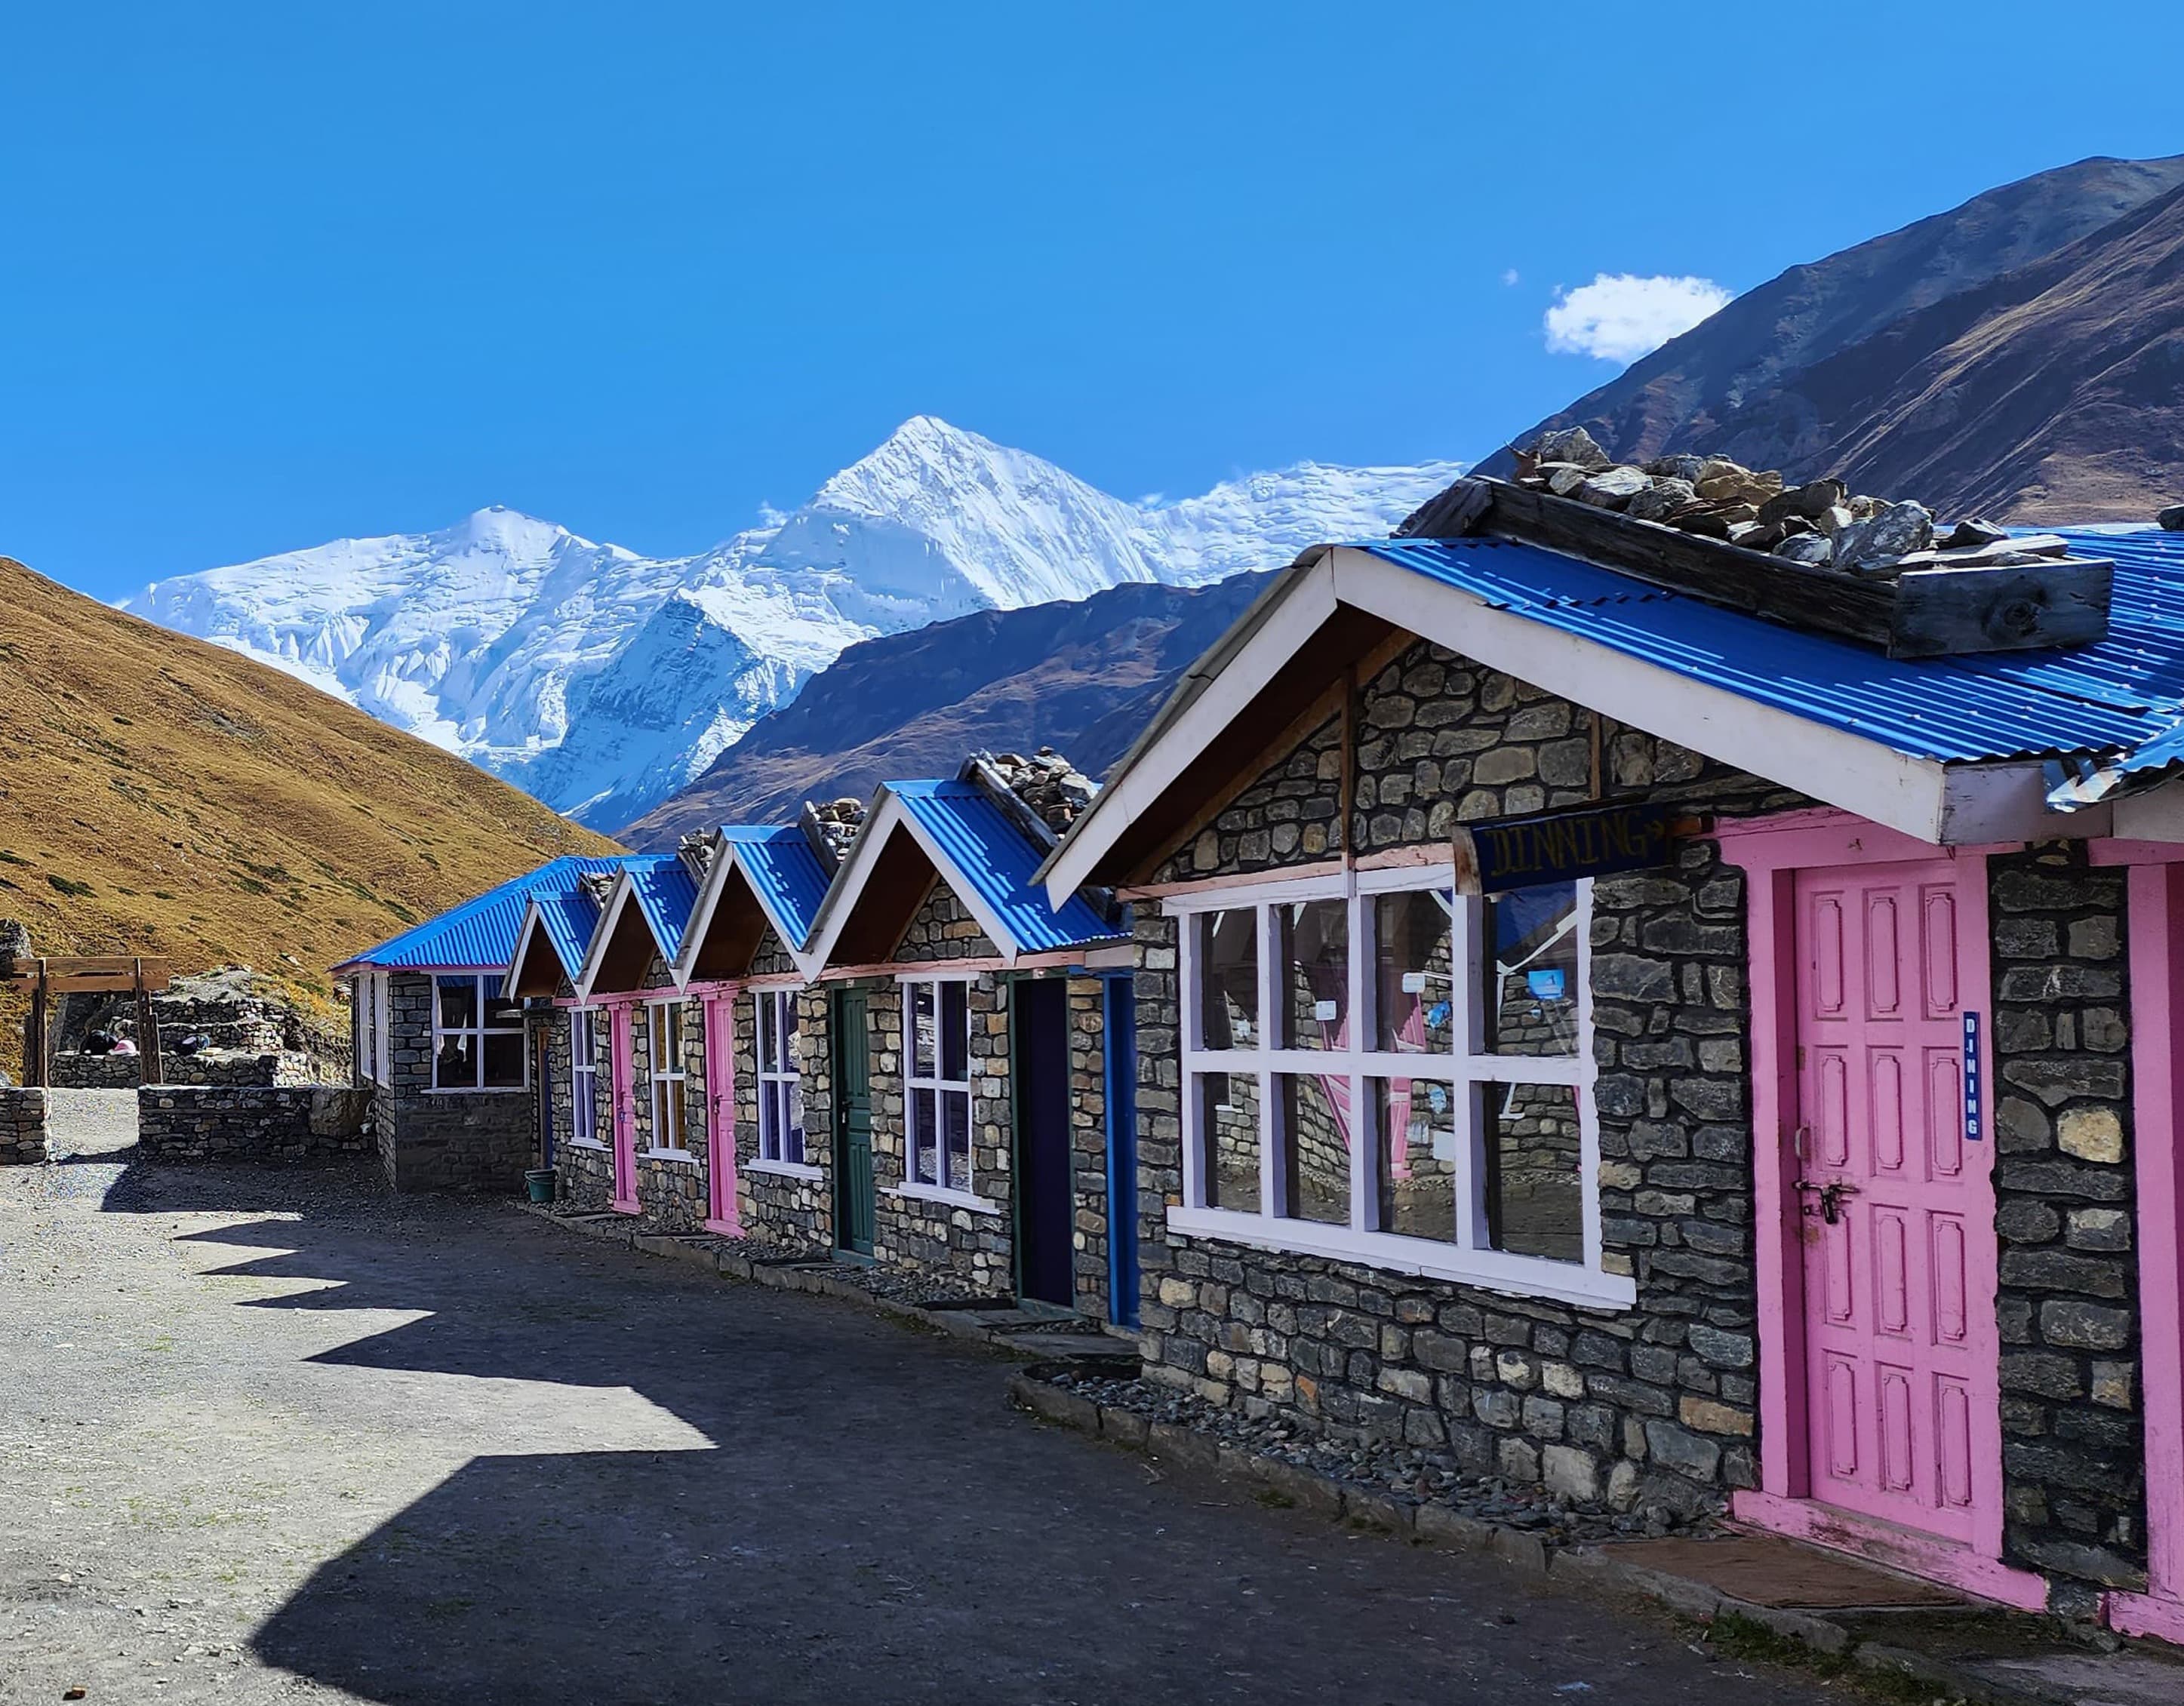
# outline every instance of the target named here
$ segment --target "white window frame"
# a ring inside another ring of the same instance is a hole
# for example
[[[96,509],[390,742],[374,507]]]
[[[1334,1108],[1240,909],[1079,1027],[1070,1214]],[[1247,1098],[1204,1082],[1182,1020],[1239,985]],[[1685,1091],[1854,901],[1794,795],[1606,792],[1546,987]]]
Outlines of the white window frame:
[[[604,1150],[608,1147],[599,1136],[597,1088],[599,1035],[597,1019],[610,1009],[577,1006],[569,1009],[571,1113],[570,1144],[581,1148]]]
[[[686,1001],[678,997],[645,1003],[646,1031],[651,1111],[650,1142],[644,1153],[648,1158],[694,1163],[696,1157],[688,1146],[689,1127],[684,1050],[688,1042]],[[662,1066],[660,1031],[662,1015],[673,1013],[674,1046],[672,1064]],[[677,1110],[677,1129],[682,1142],[672,1146],[660,1142],[663,1109],[672,1104]]]
[[[903,1100],[903,1181],[893,1194],[996,1214],[1000,1206],[978,1193],[974,1160],[976,1141],[976,1071],[970,1047],[974,1031],[969,998],[972,980],[969,975],[927,972],[900,977]],[[967,1136],[967,1187],[960,1190],[941,1183],[927,1184],[916,1181],[916,1092],[923,1088],[935,1092],[935,1181],[944,1180],[945,1097],[961,1095],[964,1105]],[[964,1077],[958,1081],[940,1076],[946,1050],[940,1032],[943,985],[960,985],[964,992]],[[914,1027],[914,991],[921,986],[932,988],[935,1020],[933,1072],[917,1074]]]
[[[376,1049],[371,1075],[374,1082],[385,1086],[393,1081],[392,1007],[392,972],[381,971],[372,975],[376,1036]]]
[[[810,1163],[811,1134],[807,1125],[802,1133],[803,1159],[791,1159],[783,1153],[775,1096],[784,1088],[800,1103],[801,1065],[794,1049],[786,1050],[787,1065],[769,1063],[765,1048],[767,1030],[766,1009],[771,1008],[775,1036],[794,1034],[783,1026],[783,1018],[795,1014],[803,986],[764,985],[752,989],[751,1016],[759,1151],[750,1166],[755,1170],[805,1179],[821,1178],[822,1170]]]
[[[432,1081],[430,1094],[521,1094],[529,1091],[529,1047],[519,1042],[518,1055],[522,1066],[520,1082],[500,1086],[484,1084],[486,1041],[488,1036],[525,1036],[524,1024],[489,1025],[486,1022],[487,1000],[482,989],[487,980],[501,984],[500,975],[490,973],[433,973],[429,975],[432,1022],[430,1065]],[[471,981],[477,1022],[471,1026],[448,1027],[442,1025],[441,984],[464,979]],[[440,1078],[440,1059],[443,1041],[449,1036],[468,1036],[473,1039],[473,1081],[467,1085],[443,1083]]]
[[[1184,1234],[1357,1262],[1366,1266],[1471,1283],[1513,1294],[1591,1304],[1625,1305],[1635,1301],[1635,1280],[1602,1266],[1591,969],[1591,880],[1577,883],[1577,1038],[1574,1054],[1551,1057],[1485,1054],[1475,954],[1484,909],[1478,897],[1456,896],[1451,956],[1462,993],[1449,1053],[1384,1053],[1368,1046],[1377,1037],[1372,903],[1382,894],[1455,886],[1452,864],[1368,869],[1200,891],[1167,898],[1163,911],[1178,920],[1184,1201],[1167,1212],[1170,1228]],[[1580,1128],[1583,1261],[1574,1263],[1494,1249],[1485,1243],[1485,1212],[1478,1199],[1483,1094],[1494,1084],[1567,1085],[1574,1088]],[[1378,1231],[1378,1161],[1372,1130],[1373,1081],[1390,1078],[1451,1084],[1459,1109],[1471,1108],[1468,1143],[1460,1143],[1453,1242]],[[1281,1216],[1276,1080],[1285,1075],[1348,1079],[1352,1111],[1349,1224],[1327,1225]],[[1284,975],[1274,910],[1309,900],[1340,900],[1348,907],[1347,1048],[1273,1048]],[[1197,1079],[1203,1073],[1254,1075],[1258,1079],[1260,1191],[1257,1212],[1207,1207]],[[1205,1049],[1196,918],[1206,913],[1256,911],[1258,1014],[1252,1047]]]

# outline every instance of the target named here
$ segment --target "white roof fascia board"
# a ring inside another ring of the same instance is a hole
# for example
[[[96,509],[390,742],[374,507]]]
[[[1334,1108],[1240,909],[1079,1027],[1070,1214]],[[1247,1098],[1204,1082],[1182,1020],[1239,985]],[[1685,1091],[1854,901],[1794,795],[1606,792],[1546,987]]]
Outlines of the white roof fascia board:
[[[826,968],[833,951],[889,837],[899,829],[911,834],[942,878],[977,919],[1006,962],[1012,964],[1020,950],[998,918],[970,885],[950,878],[955,866],[891,789],[883,783],[876,793],[847,859],[838,869],[816,921],[807,948],[794,956],[807,981],[816,979]]]
[[[2125,801],[2100,802],[2069,814],[2054,811],[2047,803],[2050,784],[2041,762],[2022,760],[2000,764],[1953,765],[1947,771],[1941,841],[1949,846],[1981,846],[2020,841],[2093,838],[2110,835],[2112,823],[2120,824]]]
[[[1942,763],[1897,752],[1881,743],[1819,724],[1490,604],[1472,594],[1433,581],[1368,552],[1346,547],[1330,553],[1338,597],[1488,666],[1655,736],[1924,841],[1939,845],[1946,826],[1947,776]]]
[[[504,988],[513,981],[526,955],[533,933],[543,928],[542,910],[538,898],[534,896],[526,901],[525,914],[510,959],[502,974]]]
[[[1295,581],[1255,633],[1148,750],[1100,790],[1091,807],[1073,825],[1046,862],[1042,875],[1050,904],[1057,912],[1088,881],[1089,874],[1127,825],[1156,801],[1183,768],[1242,711],[1268,680],[1334,616],[1337,603],[1329,558],[1325,558]]]
[[[588,1003],[597,978],[601,973],[606,946],[612,939],[623,905],[633,899],[634,886],[630,870],[626,866],[618,872],[606,903],[603,905],[578,975],[572,981],[577,1002]]]

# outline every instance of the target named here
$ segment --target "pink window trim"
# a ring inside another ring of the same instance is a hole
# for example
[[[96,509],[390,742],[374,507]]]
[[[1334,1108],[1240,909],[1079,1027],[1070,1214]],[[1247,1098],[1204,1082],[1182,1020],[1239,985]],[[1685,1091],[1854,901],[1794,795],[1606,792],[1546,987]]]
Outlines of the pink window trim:
[[[1876,1557],[1877,1535],[1903,1559],[1897,1566],[2013,1606],[2045,1605],[2042,1578],[2000,1564],[2003,1514],[1999,1411],[1981,1414],[1974,1445],[1975,1539],[1970,1547],[1855,1520],[1810,1501],[1807,1465],[1802,1284],[1793,1161],[1786,1136],[1796,1110],[1795,875],[1801,869],[1953,859],[1958,872],[1960,987],[1980,992],[1992,989],[1986,857],[2002,847],[1942,848],[1830,808],[1769,818],[1723,820],[1714,831],[1725,862],[1747,873],[1755,1198],[1755,1253],[1759,1320],[1760,1489],[1733,1497],[1733,1514],[1755,1525]],[[1991,1240],[1976,1247],[1971,1279],[1983,1361],[1998,1368],[1997,1250]],[[1992,1085],[1991,1014],[1982,1001],[1981,1078]],[[1992,1174],[1983,1175],[1984,1220],[1992,1225]],[[1992,1166],[1992,1136],[1981,1146]]]

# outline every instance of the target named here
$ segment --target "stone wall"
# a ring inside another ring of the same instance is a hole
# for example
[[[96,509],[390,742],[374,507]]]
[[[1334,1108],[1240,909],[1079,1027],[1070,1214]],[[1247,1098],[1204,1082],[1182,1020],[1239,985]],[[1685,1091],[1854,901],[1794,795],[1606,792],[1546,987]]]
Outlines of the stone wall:
[[[611,1020],[609,1009],[594,1011],[600,1067],[591,1081],[596,1143],[582,1145],[574,1141],[573,1113],[575,1086],[571,1047],[571,1020],[569,1009],[555,1008],[530,1021],[544,1028],[548,1036],[558,1198],[583,1211],[603,1212],[610,1206],[613,1186],[610,1074],[605,1064],[606,1027]]]
[[[892,959],[906,966],[934,964],[958,959],[999,959],[998,949],[946,882],[936,881],[905,930]]]
[[[2087,867],[2081,849],[2048,847],[1989,863],[1994,946],[1994,1122],[2006,1539],[2008,1560],[2112,1587],[2142,1588],[2147,1553],[2131,1123],[2124,870]]]
[[[138,1092],[139,1155],[146,1161],[166,1163],[319,1164],[363,1157],[372,1147],[363,1129],[370,1100],[370,1092],[347,1086],[142,1086]]]
[[[1592,937],[1604,1267],[1636,1282],[1633,1308],[1576,1307],[1323,1259],[1169,1234],[1165,1210],[1183,1192],[1177,923],[1149,902],[1136,907],[1140,1218],[1147,1374],[1256,1412],[1282,1409],[1313,1431],[1447,1448],[1472,1470],[1546,1483],[1568,1494],[1692,1512],[1755,1482],[1756,1352],[1742,886],[1711,842],[1695,842],[1665,868],[1595,884]],[[1357,792],[1347,837],[1362,853],[1443,845],[1454,823],[1585,803],[1593,796],[1591,713],[1422,642],[1377,672],[1354,705]],[[1260,871],[1320,862],[1344,841],[1340,718],[1334,717],[1268,769],[1190,843],[1175,848],[1153,874],[1159,881]],[[1806,804],[1798,796],[1635,731],[1601,731],[1605,793],[1750,814]]]
[[[1099,977],[1071,977],[1067,993],[1069,1061],[1072,1192],[1073,1287],[1078,1312],[1101,1321],[1112,1320],[1108,1282],[1110,1242],[1106,1164],[1107,1120],[1106,981]]]
[[[172,1053],[162,1057],[163,1081],[175,1085],[301,1086],[322,1081],[320,1062],[310,1055],[293,1051],[259,1052],[209,1050],[192,1055]],[[99,1054],[64,1050],[54,1054],[50,1064],[54,1087],[108,1090],[136,1089],[142,1083],[143,1057],[138,1054],[109,1053]]]
[[[48,1081],[57,1088],[114,1091],[136,1088],[142,1081],[142,1057],[136,1054],[92,1053],[72,1050],[55,1050],[48,1060]]]
[[[432,1087],[432,978],[426,974],[403,973],[392,975],[389,990],[390,1081],[370,1092],[372,1133],[390,1184],[398,1191],[488,1191],[513,1194],[522,1189],[522,1174],[532,1164],[536,1140],[535,1102],[526,1091],[434,1091]]]
[[[0,1085],[0,1165],[36,1164],[48,1159],[48,1095],[43,1088]]]
[[[627,1010],[627,1022],[633,1025],[632,1065],[635,1104],[638,1194],[644,1224],[648,1229],[676,1233],[701,1230],[709,1213],[709,1164],[705,1054],[702,1003],[695,1000],[679,1001],[682,1012],[679,1065],[684,1075],[678,1089],[670,1085],[668,1093],[681,1096],[683,1143],[679,1149],[660,1148],[656,1133],[651,1002],[640,1002]],[[655,957],[644,984],[648,991],[666,991],[672,980],[666,966]]]

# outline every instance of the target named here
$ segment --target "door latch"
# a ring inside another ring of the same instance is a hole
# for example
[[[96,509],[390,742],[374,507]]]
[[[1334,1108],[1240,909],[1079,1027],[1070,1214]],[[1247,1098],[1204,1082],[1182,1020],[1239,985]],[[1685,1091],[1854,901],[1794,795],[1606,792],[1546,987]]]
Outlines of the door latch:
[[[1816,1215],[1830,1226],[1840,1223],[1845,1198],[1858,1193],[1858,1187],[1838,1179],[1824,1182],[1804,1180],[1797,1181],[1798,1190],[1817,1198],[1817,1203],[1808,1202],[1802,1212],[1808,1219]]]

